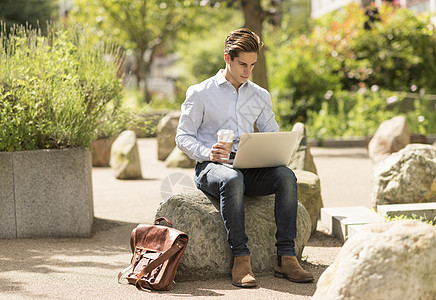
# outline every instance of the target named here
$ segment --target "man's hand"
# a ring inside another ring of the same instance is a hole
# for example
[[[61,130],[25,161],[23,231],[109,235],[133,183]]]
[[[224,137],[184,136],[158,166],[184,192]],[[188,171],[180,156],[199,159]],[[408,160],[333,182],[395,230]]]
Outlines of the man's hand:
[[[227,163],[228,163],[230,155],[230,152],[226,149],[224,144],[220,143],[217,143],[212,146],[212,148],[209,157],[212,162]]]

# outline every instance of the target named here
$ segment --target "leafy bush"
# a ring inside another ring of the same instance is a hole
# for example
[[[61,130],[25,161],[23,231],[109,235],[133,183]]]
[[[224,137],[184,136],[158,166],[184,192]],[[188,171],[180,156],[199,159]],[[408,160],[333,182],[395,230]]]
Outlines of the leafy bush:
[[[122,95],[122,87],[118,72],[120,64],[120,53],[115,46],[98,38],[88,29],[77,25],[62,30],[50,25],[47,36],[43,36],[39,31],[16,27],[9,36],[4,35],[4,27],[0,36],[0,151],[13,151],[73,147],[87,147],[99,136],[110,135],[119,130],[123,124],[116,118]]]
[[[369,86],[376,84],[391,90],[409,91],[411,86],[415,86],[426,89],[429,93],[436,93],[436,40],[435,27],[431,20],[429,15],[418,15],[409,9],[395,9],[391,6],[382,6],[380,10],[381,21],[374,23],[371,30],[360,29],[355,37],[350,42],[350,48],[354,59],[344,61],[342,71],[344,75],[343,87],[346,89],[361,82]]]
[[[274,104],[278,116],[284,124],[292,124],[296,122],[305,122],[307,118],[307,111],[318,111],[323,100],[325,93],[329,90],[339,86],[340,78],[334,71],[335,62],[329,59],[328,49],[320,45],[314,45],[307,41],[306,37],[303,35],[298,37],[299,43],[293,46],[283,45],[274,51],[274,54],[272,49],[268,58],[272,62],[273,66],[269,68],[275,70],[269,77]],[[293,55],[281,55],[277,53],[288,53]]]
[[[407,121],[411,132],[424,134],[436,132],[436,115],[434,108],[430,110],[430,104],[428,99],[424,96],[415,100],[413,109],[410,112],[403,109],[403,104],[406,100],[406,93],[402,92],[394,92],[383,90],[379,90],[377,86],[373,86],[373,90],[367,90],[363,88],[356,92],[341,91],[334,93],[330,91],[325,95],[325,99],[319,112],[309,112],[309,120],[307,124],[308,135],[312,137],[321,138],[361,136],[373,135],[382,122],[398,115],[404,115]]]
[[[287,37],[281,37],[281,42],[276,46],[271,47],[268,54],[270,87],[273,95],[275,111],[283,127],[290,128],[294,122],[306,122],[311,118],[326,114],[332,123],[334,117],[324,96],[329,91],[346,98],[347,91],[355,91],[376,85],[385,90],[404,91],[417,91],[424,89],[429,93],[436,93],[436,33],[429,17],[424,15],[415,15],[412,11],[405,9],[397,9],[384,5],[380,10],[380,21],[374,23],[371,30],[364,30],[365,15],[359,5],[353,3],[340,10],[330,13],[315,21],[309,33],[296,36],[289,33]],[[370,101],[355,109],[355,123],[363,122],[362,127],[372,128],[372,117],[382,121],[381,115],[385,112],[377,112],[378,116],[358,115],[357,109],[379,105],[372,102],[376,94],[369,97],[356,94],[347,106],[360,101]],[[347,124],[340,124],[339,119],[343,119],[344,115],[338,115],[337,126],[332,124],[326,132],[339,136],[366,132],[363,128],[359,130],[344,131],[340,129],[349,128]],[[409,116],[414,127],[420,128],[418,132],[424,133],[434,132],[430,124],[426,125],[415,121]],[[311,124],[320,123],[320,120],[310,120]],[[387,97],[383,96],[378,102],[383,103]],[[362,113],[372,113],[363,109]],[[388,111],[384,118],[392,113]]]

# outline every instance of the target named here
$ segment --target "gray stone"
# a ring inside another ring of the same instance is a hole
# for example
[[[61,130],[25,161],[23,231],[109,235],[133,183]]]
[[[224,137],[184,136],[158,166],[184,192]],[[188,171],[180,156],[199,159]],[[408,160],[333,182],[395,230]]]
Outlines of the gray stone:
[[[99,139],[93,142],[92,145],[91,149],[92,159],[92,166],[95,167],[104,167],[109,166],[111,150],[111,147],[115,139],[116,138],[109,138],[105,139]]]
[[[391,154],[400,150],[410,143],[410,133],[408,125],[404,116],[398,116],[393,118],[386,121],[382,122],[373,137],[370,141],[368,145],[368,153],[369,157],[374,163],[378,163],[387,157]]]
[[[0,152],[0,220],[1,220],[0,227],[0,238],[15,238],[16,236],[15,203],[13,171],[13,156],[11,152]]]
[[[164,216],[173,222],[175,228],[185,232],[189,235],[189,243],[178,268],[176,280],[197,280],[222,276],[229,276],[232,256],[227,240],[225,228],[219,210],[219,203],[217,199],[206,195],[199,191],[194,192],[176,194],[165,199],[160,205],[156,213],[156,217]],[[248,244],[251,254],[252,270],[257,274],[265,272],[272,272],[276,250],[275,245],[276,241],[275,237],[276,229],[274,214],[274,195],[262,197],[253,197],[245,196],[246,232],[249,239]],[[297,257],[301,257],[302,252],[310,236],[311,226],[310,216],[303,205],[299,202],[297,222],[298,231],[295,241],[295,246]]]
[[[312,233],[316,230],[318,220],[320,216],[320,211],[323,205],[321,194],[320,180],[318,176],[314,173],[302,170],[293,170],[297,178],[298,190],[298,198],[299,200],[310,214],[312,226]]]
[[[306,129],[303,123],[296,123],[293,127],[292,131],[296,131],[300,133],[300,135],[297,143],[297,147],[293,153],[289,164],[287,165],[293,170],[303,170],[311,172],[317,175],[317,170],[313,158],[311,154],[309,144],[308,146],[307,140]]]
[[[158,160],[165,161],[170,154],[176,146],[175,140],[177,129],[178,124],[181,112],[179,111],[172,111],[164,116],[160,121],[158,125],[157,130]]]
[[[435,299],[436,293],[436,274],[434,270],[436,263],[436,227],[421,222],[406,220],[365,226],[365,229],[354,235],[346,242],[340,251],[334,263],[327,268],[319,279],[313,300],[326,300],[349,299],[364,300],[369,299],[373,300],[392,299]]]
[[[93,221],[93,209],[91,163],[91,155],[89,149],[77,148],[59,149],[15,152],[10,153],[13,157],[13,184],[15,195],[16,237],[20,238],[41,237],[86,237],[90,235]]]
[[[391,155],[374,167],[372,182],[372,202],[373,206],[388,204],[418,203],[429,202],[436,202],[436,148],[430,145],[414,144],[410,144],[405,148]]]
[[[111,155],[110,164],[114,172],[115,178],[120,179],[134,179],[141,178],[142,176],[140,160],[138,147],[135,133],[130,130],[126,130],[119,135],[114,142],[111,149]]]
[[[171,153],[167,158],[165,161],[166,165],[166,167],[179,168],[191,168],[195,167],[196,163],[196,161],[190,158],[182,151],[177,147],[175,147]]]

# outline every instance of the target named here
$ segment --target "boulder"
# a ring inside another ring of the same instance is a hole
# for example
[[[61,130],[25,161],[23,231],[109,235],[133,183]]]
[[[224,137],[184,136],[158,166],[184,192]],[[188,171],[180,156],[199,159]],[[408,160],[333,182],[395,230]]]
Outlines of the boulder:
[[[372,203],[374,207],[385,204],[393,204],[431,202],[436,202],[436,148],[430,145],[416,144],[410,144],[405,148],[396,153],[394,153],[374,167],[372,182]]]
[[[106,139],[99,139],[93,142],[91,147],[92,151],[91,150],[92,158],[92,166],[95,167],[104,167],[109,166],[111,150],[111,147],[114,141],[114,138],[108,138]]]
[[[196,161],[190,158],[182,151],[177,147],[175,147],[171,153],[167,158],[165,161],[166,165],[166,167],[179,168],[194,168],[196,164]]]
[[[110,164],[114,172],[115,178],[120,179],[136,179],[142,177],[140,161],[139,152],[137,144],[136,136],[134,132],[130,130],[126,130],[119,135],[115,140],[112,146],[111,151],[111,155]]]
[[[307,145],[307,140],[306,129],[303,123],[296,123],[293,127],[292,131],[296,131],[300,133],[299,138],[297,142],[297,147],[293,153],[289,164],[287,165],[293,170],[303,170],[311,172],[317,175],[317,170],[312,156],[310,150],[308,143]]]
[[[165,161],[170,154],[176,146],[175,140],[177,128],[181,112],[179,111],[172,111],[167,114],[160,120],[156,130],[157,142],[158,150],[157,148],[158,154],[158,160]]]
[[[165,216],[173,223],[175,228],[185,232],[189,235],[189,243],[178,268],[176,280],[199,280],[218,277],[229,276],[231,271],[230,266],[232,255],[227,240],[226,232],[219,210],[219,199],[206,195],[198,190],[194,192],[176,194],[166,198],[160,205],[156,213],[156,217]],[[246,232],[249,239],[248,244],[251,254],[252,270],[257,274],[264,272],[272,272],[276,253],[275,240],[276,227],[274,216],[274,195],[260,197],[253,197],[245,196]],[[298,230],[295,245],[297,256],[301,258],[302,252],[310,236],[311,226],[310,215],[300,202],[298,208],[297,226]]]
[[[393,118],[383,122],[381,124],[370,141],[368,145],[368,153],[369,157],[374,163],[378,163],[387,157],[391,154],[398,151],[403,148],[410,143],[410,133],[408,125],[405,117],[401,116],[397,116]]]
[[[367,225],[357,234],[349,238],[340,251],[334,263],[327,268],[319,279],[313,300],[360,299],[380,300],[385,299],[435,299],[436,291],[436,273],[434,269],[436,265],[436,227],[418,221],[404,220],[393,222]]]
[[[315,231],[317,227],[317,223],[320,216],[320,212],[323,205],[321,194],[320,180],[318,176],[311,172],[300,170],[293,170],[297,178],[298,190],[298,199],[308,212],[310,216],[311,220],[311,232]]]

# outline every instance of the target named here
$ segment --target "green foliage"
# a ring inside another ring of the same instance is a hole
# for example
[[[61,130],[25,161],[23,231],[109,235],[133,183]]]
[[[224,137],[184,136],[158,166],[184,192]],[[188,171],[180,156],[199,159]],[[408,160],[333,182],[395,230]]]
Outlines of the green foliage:
[[[307,124],[308,135],[312,137],[321,138],[364,136],[373,135],[382,122],[398,115],[402,115],[406,118],[411,132],[424,134],[428,132],[435,132],[436,116],[434,109],[429,109],[429,100],[424,97],[418,98],[414,101],[414,109],[411,111],[406,111],[402,108],[406,98],[406,93],[393,92],[384,90],[378,90],[378,86],[373,86],[373,90],[369,91],[363,88],[357,92],[339,91],[334,93],[331,91],[327,92],[321,108],[318,112],[313,111],[309,112],[309,120]]]
[[[334,71],[335,64],[329,60],[327,49],[321,45],[314,46],[309,43],[304,35],[298,37],[299,43],[293,46],[284,45],[268,52],[268,58],[272,66],[268,70],[276,70],[273,72],[269,71],[269,77],[272,93],[277,114],[281,121],[286,124],[292,124],[295,122],[305,122],[307,118],[307,111],[316,111],[320,109],[320,105],[327,90],[334,89],[339,85],[340,78]],[[287,56],[282,54],[287,52]]]
[[[76,25],[63,30],[50,26],[46,38],[38,31],[26,29],[22,27],[14,29],[10,36],[6,36],[3,29],[0,38],[0,151],[13,151],[73,147],[87,147],[99,136],[112,134],[120,129],[121,124],[116,118],[122,94],[121,80],[118,76],[120,54],[116,47],[98,38],[91,30]]]
[[[180,57],[177,72],[181,75],[176,83],[178,92],[177,98],[182,101],[185,96],[186,90],[189,86],[200,82],[216,74],[219,69],[225,68],[224,55],[224,41],[229,32],[243,26],[241,12],[234,9],[220,6],[219,9],[204,9],[202,14],[195,19],[198,24],[197,30],[190,32],[184,32],[180,35],[180,39],[176,44],[178,53]],[[209,31],[213,29],[213,34]]]
[[[436,217],[432,219],[428,219],[427,217],[417,216],[416,214],[412,214],[412,216],[407,216],[403,215],[391,217],[387,216],[385,216],[386,221],[390,222],[392,221],[407,220],[411,220],[423,222],[433,226],[436,226]]]
[[[99,29],[99,35],[110,35],[118,39],[124,48],[137,49],[135,48],[149,49],[173,37],[178,31],[186,26],[191,26],[194,15],[193,7],[195,7],[194,1],[158,0],[151,0],[147,1],[137,0],[119,0],[115,1],[103,0],[74,0],[75,4],[71,12],[71,19],[80,23],[85,24]]]
[[[362,82],[369,86],[377,83],[385,89],[407,91],[414,85],[431,93],[436,93],[436,39],[435,28],[428,15],[416,15],[413,11],[406,9],[394,9],[390,6],[382,6],[381,11],[381,21],[375,23],[371,30],[360,30],[355,38],[350,41],[354,59],[344,61],[342,72],[349,76],[344,76],[344,88],[350,88],[354,84]]]
[[[312,132],[315,136],[342,136],[372,134],[380,122],[393,115],[394,111],[377,111],[383,107],[387,96],[382,92],[363,95],[356,93],[349,97],[347,91],[355,92],[376,85],[384,90],[403,91],[418,90],[436,94],[436,36],[434,27],[428,16],[417,15],[406,9],[395,9],[389,6],[383,6],[380,10],[380,21],[375,23],[370,30],[364,30],[363,25],[365,21],[364,11],[355,3],[347,6],[343,9],[327,14],[313,23],[310,32],[296,36],[294,32],[281,33],[277,44],[269,47],[268,56],[270,89],[273,95],[275,111],[283,128],[289,128],[298,121],[314,125]],[[424,109],[426,100],[420,98],[416,103],[416,111],[407,113],[412,132],[427,133],[435,132],[434,125],[430,124],[434,118],[434,110],[428,111]],[[330,102],[325,101],[324,94],[333,93],[347,108],[357,105],[354,109],[332,110]],[[324,126],[321,122],[330,122]]]
[[[135,60],[133,70],[138,82],[138,88],[140,83],[144,85],[144,100],[149,103],[152,99],[146,85],[149,68],[155,55],[165,47],[169,48],[174,44],[173,40],[183,31],[196,31],[200,25],[197,20],[201,3],[197,1],[162,0],[119,0],[115,1],[107,0],[95,0],[91,1],[75,0],[75,6],[72,12],[72,20],[87,24],[98,29],[98,34],[115,36],[121,44]]]

